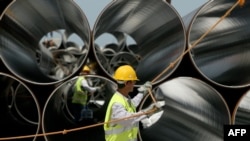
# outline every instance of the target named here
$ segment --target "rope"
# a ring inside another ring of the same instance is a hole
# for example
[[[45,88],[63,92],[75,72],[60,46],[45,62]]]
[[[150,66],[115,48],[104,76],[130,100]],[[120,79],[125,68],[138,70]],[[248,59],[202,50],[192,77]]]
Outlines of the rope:
[[[156,81],[158,79],[165,73],[170,69],[171,69],[183,58],[186,53],[187,53],[193,48],[203,39],[213,30],[216,26],[230,14],[232,10],[236,8],[237,6],[238,5],[242,7],[244,5],[245,1],[246,0],[238,0],[222,17],[209,29],[198,39],[183,53],[173,62],[167,67],[158,75],[151,81],[152,83]],[[153,95],[150,89],[148,89],[148,91],[154,103],[156,103],[155,97]]]
[[[170,69],[172,69],[176,64],[177,63],[183,58],[183,56],[196,46],[199,42],[207,36],[215,27],[231,13],[237,6],[238,4],[241,8],[244,5],[245,1],[246,0],[237,0],[237,2],[227,11],[226,12],[213,26],[209,29],[198,39],[182,54],[173,62],[158,75],[152,80],[152,82],[156,81],[158,79],[166,72]],[[150,89],[149,92],[149,93],[154,103],[156,103],[155,97],[153,95]]]
[[[150,110],[145,112],[135,114],[131,116],[118,119],[106,122],[103,122],[95,124],[90,125],[77,128],[69,129],[68,130],[64,129],[63,131],[50,132],[41,134],[31,135],[22,136],[10,137],[0,138],[0,140],[6,140],[4,141],[8,140],[21,139],[27,138],[38,137],[48,135],[46,136],[50,135],[63,134],[63,135],[68,133],[71,132],[75,131],[82,130],[95,127],[100,126],[105,124],[117,122],[129,119],[140,116],[147,114],[149,114],[154,112],[158,109],[154,108]]]
[[[149,114],[157,110],[158,109],[153,109],[146,112],[141,113],[137,114],[127,117],[114,120],[111,120],[107,122],[103,122],[87,126],[80,127],[67,130],[65,129],[62,131],[51,132],[47,133],[32,135],[21,136],[11,137],[0,138],[0,140],[8,140],[19,139],[35,137],[43,136],[48,135],[62,134],[66,134],[70,132],[86,129],[95,127],[110,123],[116,122],[129,119],[132,118],[147,114]],[[164,68],[163,72],[156,76],[151,82],[153,82],[155,81],[167,71],[175,66],[176,63],[187,53],[194,47],[209,33],[224,19],[230,14],[232,10],[236,8],[238,5],[242,7],[244,5],[245,1],[246,0],[237,0],[237,1],[222,17],[206,32],[197,40],[191,45],[189,49],[188,49],[173,62],[165,69]],[[154,103],[156,101],[150,89],[149,88],[149,93]]]
[[[152,82],[156,81],[160,77],[166,72],[170,69],[174,67],[176,64],[177,63],[181,60],[186,53],[187,53],[198,44],[201,40],[205,38],[208,34],[209,33],[223,20],[230,14],[232,10],[236,8],[237,6],[238,5],[242,7],[244,5],[245,1],[246,0],[238,0],[223,16],[209,29],[198,39],[193,43],[195,44],[193,44],[182,54],[173,62],[158,75],[152,80]]]

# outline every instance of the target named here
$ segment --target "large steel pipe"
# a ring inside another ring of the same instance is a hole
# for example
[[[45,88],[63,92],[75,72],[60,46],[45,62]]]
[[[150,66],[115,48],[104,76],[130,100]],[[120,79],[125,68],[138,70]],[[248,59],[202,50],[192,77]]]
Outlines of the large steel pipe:
[[[168,2],[159,0],[135,0],[131,1],[125,0],[115,0],[105,7],[97,19],[93,29],[93,35],[94,39],[93,41],[95,55],[101,67],[107,74],[111,76],[117,67],[124,64],[130,64],[135,68],[140,80],[137,84],[141,84],[146,81],[150,81],[157,76],[182,54],[184,52],[186,44],[185,30],[181,19],[178,13]],[[172,68],[163,73],[161,77],[153,82],[155,84],[161,82],[172,73],[179,66],[180,59]]]
[[[249,28],[250,24],[250,16],[248,12],[250,5],[250,1],[246,1],[243,7],[238,6],[224,19],[204,38],[194,47],[191,49],[190,54],[193,63],[197,69],[204,77],[210,81],[215,84],[223,87],[238,88],[245,87],[250,85],[250,75],[249,71],[250,63],[249,64],[250,56],[250,51],[249,46],[250,40],[250,32]],[[225,14],[227,10],[231,8],[236,2],[235,0],[211,0],[198,11],[190,24],[188,31],[188,40],[189,48],[196,41],[216,23]]]
[[[237,124],[238,126],[238,124],[249,125],[250,123],[250,105],[249,107],[250,99],[250,90],[248,90],[238,101],[235,107],[232,117],[233,118],[232,122],[233,124]]]
[[[10,71],[22,79],[28,82],[38,84],[50,84],[57,83],[70,77],[79,70],[86,59],[89,51],[90,41],[90,29],[89,24],[85,15],[74,1],[70,0],[18,0],[11,4],[6,10],[0,22],[0,49],[1,47],[0,55],[4,63]]]
[[[198,79],[189,77],[178,77],[171,80],[164,82],[154,89],[154,95],[157,101],[165,101],[165,106],[159,111],[155,114],[150,116],[151,119],[155,119],[155,123],[151,126],[147,128],[142,128],[140,133],[143,141],[153,141],[151,140],[160,141],[223,141],[223,125],[231,123],[231,118],[229,110],[227,104],[221,95],[213,88],[209,85]],[[142,102],[142,108],[153,102],[150,95]]]
[[[89,81],[93,83],[92,86],[101,86],[102,88],[101,92],[97,92],[93,93],[89,99],[89,108],[93,113],[93,118],[87,118],[80,122],[77,122],[74,120],[72,103],[73,87],[76,81],[77,77],[71,79],[65,82],[54,90],[49,97],[44,107],[42,118],[42,129],[45,136],[45,141],[59,141],[57,140],[64,141],[75,140],[98,141],[104,141],[104,131],[102,126],[98,126],[87,129],[74,131],[75,132],[70,132],[64,135],[63,134],[47,135],[45,134],[48,133],[62,131],[65,129],[69,129],[76,128],[89,125],[96,124],[99,122],[103,122],[104,116],[105,118],[106,108],[109,100],[116,89],[116,84],[112,81],[104,77],[96,75],[88,75],[84,77]]]
[[[0,138],[4,138],[20,136],[28,135],[36,135],[39,131],[40,127],[40,116],[41,118],[39,105],[36,98],[30,89],[23,83],[14,77],[4,73],[0,73],[0,114],[1,112],[0,119]],[[35,140],[36,138],[35,136],[33,136],[35,137],[19,139],[22,140]]]

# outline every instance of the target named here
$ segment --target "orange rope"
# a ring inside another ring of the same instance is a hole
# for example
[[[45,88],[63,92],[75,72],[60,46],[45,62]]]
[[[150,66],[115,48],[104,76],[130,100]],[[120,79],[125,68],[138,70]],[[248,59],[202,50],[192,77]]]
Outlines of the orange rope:
[[[172,69],[183,57],[183,56],[187,53],[198,44],[201,40],[205,38],[208,34],[209,33],[223,20],[226,18],[237,5],[242,6],[244,5],[245,1],[246,0],[238,0],[222,17],[208,30],[197,40],[188,48],[190,49],[188,49],[177,58],[174,62],[170,63],[170,65],[164,69],[161,73],[154,78],[151,82],[155,82],[158,79],[165,73],[170,69]],[[156,103],[155,97],[153,95],[150,89],[148,90],[151,97],[154,103]]]
[[[100,126],[105,124],[117,122],[129,119],[140,116],[147,114],[149,114],[155,112],[157,109],[154,108],[146,112],[135,114],[131,116],[127,117],[114,120],[106,122],[103,122],[95,124],[90,125],[77,128],[73,128],[68,130],[64,129],[63,131],[50,132],[41,134],[31,135],[22,136],[10,137],[0,138],[0,140],[6,140],[4,141],[9,140],[20,139],[36,137],[46,136],[51,135],[62,134],[64,135],[70,132],[82,130],[95,127]]]
[[[137,117],[142,115],[151,113],[155,111],[157,109],[153,109],[149,111],[144,113],[136,114],[132,116],[119,119],[115,120],[113,120],[106,122],[99,123],[87,126],[82,126],[84,127],[70,129],[68,130],[64,129],[63,131],[51,132],[42,134],[30,135],[22,136],[10,137],[0,138],[0,140],[8,140],[19,139],[35,137],[43,136],[48,135],[62,134],[66,134],[69,132],[81,130],[90,128],[95,127],[106,124],[114,122],[116,122],[132,118]],[[246,0],[238,0],[215,24],[206,32],[197,40],[196,40],[192,46],[188,49],[180,56],[173,62],[161,73],[155,78],[151,81],[153,82],[155,81],[169,69],[173,68],[176,63],[188,52],[194,47],[209,33],[224,19],[226,18],[237,5],[242,6],[244,5],[245,1]],[[156,102],[156,101],[151,91],[151,89],[149,93],[153,101]]]
[[[238,0],[223,16],[209,29],[198,39],[194,42],[195,43],[191,45],[189,49],[188,49],[173,62],[166,68],[157,76],[152,80],[152,82],[156,81],[160,77],[166,72],[170,69],[174,67],[183,57],[186,53],[187,53],[198,44],[201,40],[205,38],[208,34],[209,33],[223,20],[231,13],[231,11],[237,7],[237,5],[241,5],[240,6],[244,5],[245,0]]]
[[[245,0],[238,0],[239,6],[241,6],[241,7],[245,4]]]

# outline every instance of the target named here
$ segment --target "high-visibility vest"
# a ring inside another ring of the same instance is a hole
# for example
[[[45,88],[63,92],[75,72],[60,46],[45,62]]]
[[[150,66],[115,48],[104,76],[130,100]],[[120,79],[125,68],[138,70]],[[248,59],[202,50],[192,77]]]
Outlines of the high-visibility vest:
[[[80,104],[85,105],[86,105],[88,96],[87,93],[87,91],[86,90],[82,90],[81,85],[81,81],[86,78],[82,77],[84,76],[79,76],[76,82],[74,87],[74,91],[72,99],[72,103]]]
[[[104,124],[105,136],[106,141],[137,141],[138,128],[138,124],[134,125],[126,126],[124,126],[118,123],[113,125],[106,123],[108,124]],[[111,99],[107,108],[105,119],[105,122],[107,122],[111,120],[111,116],[112,106],[116,101],[117,104],[117,102],[123,105],[128,112],[135,113],[136,109],[134,105],[129,103],[121,94],[117,93],[115,93]]]

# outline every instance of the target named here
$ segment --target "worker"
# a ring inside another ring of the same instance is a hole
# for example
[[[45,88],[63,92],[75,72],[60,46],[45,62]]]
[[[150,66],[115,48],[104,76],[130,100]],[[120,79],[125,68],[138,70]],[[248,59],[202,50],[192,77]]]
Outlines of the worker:
[[[55,42],[51,39],[52,40],[45,40],[43,43],[44,46],[48,48],[55,47],[57,46]]]
[[[88,97],[91,93],[92,94],[97,91],[99,91],[102,89],[99,87],[94,87],[90,86],[88,81],[87,80],[84,76],[90,74],[90,68],[86,65],[85,65],[82,70],[79,77],[77,79],[75,84],[73,88],[73,92],[72,101],[73,115],[75,119],[76,122],[80,122],[82,119],[87,118],[92,118],[93,114],[93,113],[90,108],[89,110],[88,103]]]
[[[106,141],[137,141],[137,136],[139,128],[139,122],[146,117],[147,117],[143,112],[143,111],[136,112],[136,107],[138,106],[145,95],[152,86],[151,82],[147,82],[143,85],[138,88],[138,94],[136,95],[131,99],[129,95],[129,93],[133,91],[136,81],[138,81],[135,70],[129,65],[123,65],[119,67],[118,67],[114,74],[113,78],[116,80],[118,86],[117,91],[113,94],[112,98],[111,98],[106,111],[104,128]],[[126,118],[126,117],[130,117],[136,114],[140,114],[142,116],[135,116],[132,118]],[[119,120],[115,122],[108,122],[110,121],[120,119],[122,119],[125,118],[127,119],[123,120]],[[154,105],[150,107],[157,106],[155,107],[161,108],[156,104],[152,104]]]

